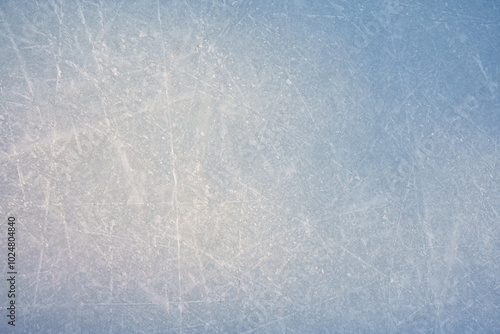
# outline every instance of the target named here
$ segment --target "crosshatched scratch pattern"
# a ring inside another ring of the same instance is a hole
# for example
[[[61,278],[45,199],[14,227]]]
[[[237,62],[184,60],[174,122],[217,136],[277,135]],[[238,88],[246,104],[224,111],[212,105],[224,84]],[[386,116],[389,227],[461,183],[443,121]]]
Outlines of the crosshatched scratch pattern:
[[[0,205],[2,232],[10,215],[18,220],[18,314],[16,330],[20,333],[500,333],[500,134],[499,91],[500,9],[494,1],[450,1],[441,3],[402,1],[275,1],[187,0],[153,1],[86,0],[6,1],[0,4]],[[1,279],[2,310],[6,312],[7,280]],[[10,329],[3,318],[0,332]],[[6,249],[6,238],[1,237],[0,246]]]

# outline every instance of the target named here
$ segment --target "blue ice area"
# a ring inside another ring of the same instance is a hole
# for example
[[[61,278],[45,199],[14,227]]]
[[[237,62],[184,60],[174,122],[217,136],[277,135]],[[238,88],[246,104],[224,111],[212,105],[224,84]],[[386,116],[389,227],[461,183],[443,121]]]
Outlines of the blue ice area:
[[[500,333],[500,112],[499,99],[500,9],[497,1],[369,1],[323,0],[311,1],[173,0],[167,1],[71,0],[25,1],[3,0],[0,5],[0,217],[2,269],[0,291],[1,333]],[[17,317],[15,330],[7,324],[7,268],[5,261],[7,219],[16,216],[18,245]]]

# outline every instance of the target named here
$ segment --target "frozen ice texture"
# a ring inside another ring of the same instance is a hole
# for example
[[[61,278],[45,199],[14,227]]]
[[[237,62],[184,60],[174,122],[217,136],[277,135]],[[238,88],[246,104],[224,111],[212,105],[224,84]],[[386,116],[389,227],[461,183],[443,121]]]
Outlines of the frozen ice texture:
[[[0,3],[0,204],[2,236],[6,234],[6,219],[10,214],[18,220],[19,291],[17,333],[500,333],[500,125],[499,92],[500,8],[492,1],[405,2],[401,1],[250,1],[214,0],[131,1],[63,0],[19,2],[11,0]],[[5,314],[7,282],[1,279],[1,305]],[[3,315],[0,332],[9,329]],[[6,249],[6,238],[0,237],[0,248]]]

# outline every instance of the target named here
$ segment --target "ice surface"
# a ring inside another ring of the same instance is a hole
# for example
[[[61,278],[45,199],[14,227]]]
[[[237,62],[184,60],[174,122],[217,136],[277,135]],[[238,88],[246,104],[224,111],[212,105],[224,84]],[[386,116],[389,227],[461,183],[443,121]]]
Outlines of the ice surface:
[[[242,1],[222,0],[120,1],[92,0],[8,1],[0,3],[0,197],[2,262],[6,256],[7,216],[18,219],[18,333],[500,333],[500,126],[499,91],[500,9],[494,1],[405,2],[401,1]],[[6,279],[1,279],[1,307],[6,314]],[[10,330],[3,314],[0,332]],[[7,266],[2,264],[2,277],[7,277]]]

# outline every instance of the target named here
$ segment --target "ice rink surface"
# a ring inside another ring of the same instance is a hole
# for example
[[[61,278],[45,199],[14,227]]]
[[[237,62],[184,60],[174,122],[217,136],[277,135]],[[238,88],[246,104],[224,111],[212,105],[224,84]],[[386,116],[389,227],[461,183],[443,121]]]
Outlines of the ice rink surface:
[[[0,161],[1,333],[8,333],[6,244],[7,216],[17,219],[17,333],[500,333],[500,110],[499,105],[500,5],[495,1],[346,1],[342,0],[294,1],[146,1],[80,0],[0,1]]]

